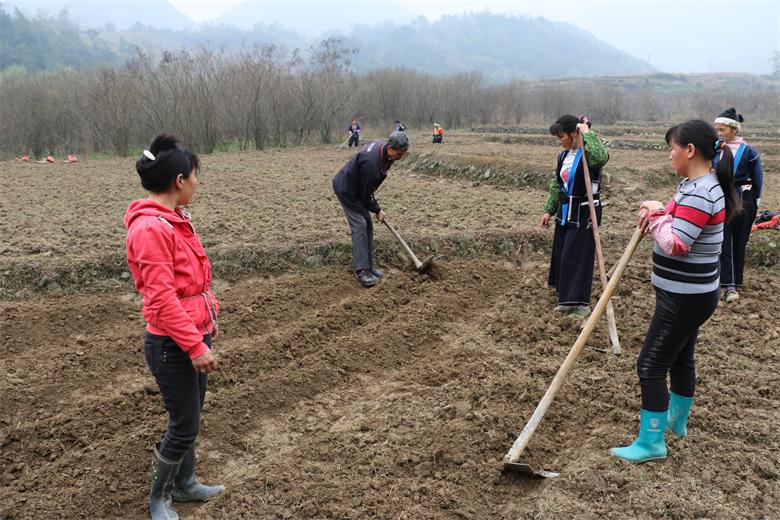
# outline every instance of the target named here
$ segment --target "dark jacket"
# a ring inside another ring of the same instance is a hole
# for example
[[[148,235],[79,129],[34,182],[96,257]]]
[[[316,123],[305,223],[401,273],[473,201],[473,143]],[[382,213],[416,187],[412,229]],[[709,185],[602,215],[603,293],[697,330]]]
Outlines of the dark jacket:
[[[378,213],[381,209],[378,203],[374,197],[374,193],[386,178],[387,171],[394,161],[387,154],[385,141],[375,141],[366,145],[343,166],[333,179],[333,190],[339,198],[360,206],[374,213]]]
[[[587,198],[587,194],[585,186],[584,169],[581,161],[580,160],[574,179],[573,196],[578,198],[583,197]],[[561,172],[564,161],[568,153],[576,153],[568,150],[564,150],[559,154],[557,163],[556,174],[556,179],[561,190],[563,189],[563,180],[561,177]],[[601,168],[593,168],[589,161],[589,171],[591,183],[596,185],[600,182],[601,172]]]
[[[734,178],[735,187],[739,187],[747,184],[752,184],[752,193],[755,200],[761,198],[763,179],[763,172],[761,159],[757,151],[751,146],[746,144],[744,152],[740,158],[739,163],[735,165]],[[713,160],[713,167],[717,167],[720,161],[720,154],[718,153]],[[740,191],[738,188],[737,192],[739,195]]]
[[[562,167],[567,154],[576,152],[565,150],[558,155],[555,181],[559,190],[559,201],[555,210],[556,221],[560,223],[565,220],[567,224],[577,227],[589,224],[589,209],[584,176],[584,168],[581,159],[573,176],[572,197],[563,192],[563,180],[561,176]],[[599,186],[602,168],[592,168],[590,162],[588,162],[595,206],[599,205]],[[564,206],[566,206],[567,215],[564,215]]]

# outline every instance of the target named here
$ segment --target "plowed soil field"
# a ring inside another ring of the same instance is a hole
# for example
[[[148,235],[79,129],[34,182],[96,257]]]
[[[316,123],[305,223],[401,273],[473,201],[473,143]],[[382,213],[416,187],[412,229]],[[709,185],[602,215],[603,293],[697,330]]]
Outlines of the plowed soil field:
[[[209,503],[176,506],[183,518],[485,519],[490,518],[780,518],[780,330],[776,310],[780,292],[775,231],[754,236],[741,300],[721,305],[701,333],[697,347],[698,389],[688,437],[668,440],[668,460],[634,466],[608,456],[608,448],[631,442],[638,426],[639,390],[634,364],[655,302],[649,279],[649,240],[641,244],[613,299],[624,354],[610,355],[605,319],[599,324],[523,457],[560,477],[531,481],[501,474],[500,462],[537,404],[580,331],[581,321],[553,314],[554,294],[545,286],[551,232],[537,229],[546,191],[537,185],[551,174],[557,150],[552,142],[510,142],[502,132],[477,130],[447,135],[443,146],[415,143],[412,157],[395,167],[376,196],[416,249],[441,256],[430,276],[411,274],[387,230],[376,228],[379,256],[389,275],[374,289],[361,289],[350,273],[348,229],[329,182],[350,152],[328,147],[205,156],[192,217],[214,262],[223,333],[214,346],[221,369],[211,377],[198,449],[198,473],[205,481],[225,483],[229,492]],[[67,165],[0,163],[0,296],[0,518],[146,518],[151,448],[167,424],[161,398],[143,359],[140,303],[124,267],[124,208],[142,194],[130,159],[111,159]],[[647,198],[667,200],[676,189],[665,150],[614,148],[605,198],[603,240],[608,266],[617,260],[630,238],[637,203]],[[780,210],[777,135],[755,138],[767,170],[763,207]],[[647,137],[626,139],[658,144],[663,129],[652,127]]]

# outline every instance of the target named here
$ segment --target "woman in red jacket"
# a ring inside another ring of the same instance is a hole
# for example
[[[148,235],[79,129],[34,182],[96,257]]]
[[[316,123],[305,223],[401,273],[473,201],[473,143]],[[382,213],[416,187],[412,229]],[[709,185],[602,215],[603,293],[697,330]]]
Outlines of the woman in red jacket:
[[[189,216],[181,207],[189,204],[196,189],[199,161],[197,155],[184,148],[175,136],[163,134],[156,136],[135,165],[143,187],[150,192],[148,198],[134,201],[129,205],[124,221],[128,231],[126,245],[128,264],[139,293],[143,295],[143,315],[146,322],[144,349],[147,364],[157,383],[169,415],[168,430],[154,449],[150,502],[149,507],[152,518],[179,518],[172,508],[172,499],[179,501],[205,500],[223,491],[224,486],[207,486],[199,483],[194,476],[195,457],[194,444],[200,425],[200,416],[205,396],[208,374],[217,369],[217,362],[211,351],[211,340],[217,336],[218,302],[210,291],[211,266]]]

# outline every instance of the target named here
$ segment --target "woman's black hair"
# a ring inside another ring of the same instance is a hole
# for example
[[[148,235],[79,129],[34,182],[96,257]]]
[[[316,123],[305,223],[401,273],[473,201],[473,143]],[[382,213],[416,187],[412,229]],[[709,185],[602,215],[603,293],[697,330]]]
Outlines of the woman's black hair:
[[[193,171],[199,169],[199,159],[196,154],[186,149],[175,135],[167,134],[160,134],[153,138],[144,154],[136,162],[136,169],[141,179],[142,186],[147,190],[154,193],[167,192],[179,174],[186,180]]]
[[[718,152],[722,152],[716,171],[717,178],[725,197],[726,215],[726,222],[730,221],[735,215],[742,212],[742,204],[736,193],[733,176],[733,155],[729,147],[725,145],[725,141],[719,138],[715,129],[710,123],[702,120],[690,120],[674,126],[669,129],[665,136],[666,143],[670,145],[674,143],[685,148],[689,144],[693,145],[703,158],[711,163]]]
[[[182,143],[180,141],[175,135],[162,133],[154,137],[149,145],[148,149],[152,154],[156,156],[162,152],[173,148]]]
[[[183,176],[185,179],[189,177],[190,172],[199,170],[200,166],[199,156],[194,152],[187,150],[188,158],[190,166],[190,170],[187,174]]]
[[[560,117],[555,123],[550,126],[550,135],[559,136],[564,133],[570,134],[577,130],[577,125],[580,121],[579,118],[573,115],[568,114]]]
[[[721,117],[730,119],[736,121],[740,123],[744,122],[744,118],[741,114],[737,114],[736,110],[732,107],[717,115],[717,117]]]

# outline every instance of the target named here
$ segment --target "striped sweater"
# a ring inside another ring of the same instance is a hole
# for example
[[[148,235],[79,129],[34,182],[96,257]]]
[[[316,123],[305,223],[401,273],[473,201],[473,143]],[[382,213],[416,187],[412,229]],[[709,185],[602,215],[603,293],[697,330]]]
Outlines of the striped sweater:
[[[694,180],[685,180],[681,182],[674,197],[663,210],[654,211],[649,216],[650,221],[649,232],[654,237],[652,282],[654,286],[667,291],[680,294],[694,294],[711,292],[719,289],[719,262],[725,217],[725,197],[714,172]]]

